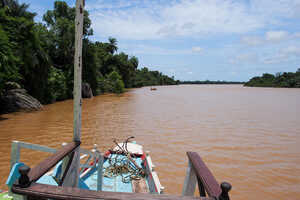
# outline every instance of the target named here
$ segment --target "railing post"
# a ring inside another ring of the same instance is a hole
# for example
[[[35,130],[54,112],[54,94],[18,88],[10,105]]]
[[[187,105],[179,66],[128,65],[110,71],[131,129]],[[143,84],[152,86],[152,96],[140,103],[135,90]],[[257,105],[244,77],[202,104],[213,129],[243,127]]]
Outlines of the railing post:
[[[220,186],[222,191],[222,192],[219,197],[218,200],[230,200],[229,194],[228,194],[232,187],[230,183],[226,182],[222,182]]]
[[[102,191],[102,187],[103,175],[103,165],[104,159],[100,152],[96,154],[98,154],[98,167],[97,171],[98,169],[97,174],[97,191]]]
[[[188,167],[186,173],[186,175],[183,188],[182,195],[185,196],[194,196],[196,184],[197,180],[195,172],[191,163],[189,159],[188,163]]]
[[[29,187],[31,183],[30,182],[30,178],[29,180],[28,174],[30,170],[30,168],[28,166],[24,165],[22,166],[17,170],[19,170],[20,176],[17,181],[16,183],[18,187],[25,188]],[[23,195],[20,195],[12,193],[10,195],[14,198],[12,199],[22,200],[26,200],[28,199],[27,196]]]
[[[10,169],[12,169],[13,165],[19,161],[20,157],[20,148],[19,141],[14,141],[12,142],[11,151],[11,156],[10,165]]]

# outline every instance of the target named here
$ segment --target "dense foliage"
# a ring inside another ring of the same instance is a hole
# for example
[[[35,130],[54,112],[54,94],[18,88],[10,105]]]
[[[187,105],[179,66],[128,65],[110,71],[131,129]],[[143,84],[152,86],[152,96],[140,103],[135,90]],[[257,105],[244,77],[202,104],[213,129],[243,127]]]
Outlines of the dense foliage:
[[[75,8],[69,7],[66,2],[58,1],[54,2],[54,9],[46,12],[43,17],[43,23],[36,23],[34,20],[35,13],[28,12],[28,4],[19,4],[17,0],[0,0],[0,97],[4,94],[7,83],[15,83],[26,89],[28,93],[45,104],[73,97],[73,72],[75,25],[74,26],[75,12]],[[153,85],[175,84],[174,79],[164,75],[157,71],[150,71],[146,68],[138,69],[139,61],[135,56],[130,57],[124,52],[117,53],[118,47],[116,38],[109,38],[107,42],[96,42],[90,41],[88,37],[92,35],[91,22],[89,18],[89,13],[85,11],[84,16],[83,59],[83,82],[89,83],[94,95],[96,95],[106,92],[122,93],[125,88]]]
[[[246,83],[245,82],[245,86],[258,87],[276,87],[295,88],[300,88],[300,67],[295,73],[291,72],[278,73],[275,75],[266,73],[264,74],[260,77],[254,77],[251,79]]]

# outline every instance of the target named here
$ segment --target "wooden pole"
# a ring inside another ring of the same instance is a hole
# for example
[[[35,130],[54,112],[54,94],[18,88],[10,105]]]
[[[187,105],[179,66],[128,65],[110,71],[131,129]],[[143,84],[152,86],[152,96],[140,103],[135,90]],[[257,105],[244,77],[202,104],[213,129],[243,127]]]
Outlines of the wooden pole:
[[[73,141],[80,141],[81,133],[81,116],[82,96],[81,92],[82,82],[82,49],[83,29],[84,7],[84,0],[76,0],[76,7],[75,30],[75,44],[74,67],[74,88],[73,92],[74,96],[74,124]],[[66,179],[65,186],[77,187],[78,185],[79,174],[80,162],[80,150],[78,147],[74,154],[72,165],[70,166],[70,170],[72,173],[67,175]]]

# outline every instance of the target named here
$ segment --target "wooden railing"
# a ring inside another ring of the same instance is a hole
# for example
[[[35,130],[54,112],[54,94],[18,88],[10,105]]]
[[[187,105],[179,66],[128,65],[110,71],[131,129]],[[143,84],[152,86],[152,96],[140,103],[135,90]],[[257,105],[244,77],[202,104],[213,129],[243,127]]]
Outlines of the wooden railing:
[[[210,197],[221,200],[228,200],[230,199],[228,193],[231,189],[231,185],[230,184],[226,182],[222,182],[220,186],[218,182],[217,182],[215,178],[211,172],[205,164],[199,155],[195,152],[187,152],[188,162],[188,166],[185,180],[182,194],[185,196],[193,196],[195,192],[196,184],[197,182],[198,184],[199,193],[201,197],[205,197],[207,195],[206,194]]]
[[[56,152],[56,153],[43,161],[31,170],[29,167],[25,166],[20,167],[19,170],[21,176],[12,187],[11,192],[35,199],[63,199],[86,200],[96,199],[119,200],[131,199],[150,200],[156,199],[161,200],[171,199],[178,200],[229,200],[228,192],[231,188],[231,185],[227,183],[222,183],[221,188],[198,154],[194,152],[188,152],[187,155],[189,160],[189,164],[183,190],[183,196],[165,195],[167,194],[158,195],[152,194],[130,193],[113,192],[95,191],[85,190],[77,188],[61,186],[56,186],[41,184],[35,182],[56,164],[65,157],[71,154],[75,149],[79,147],[80,143],[76,142],[72,142]],[[194,197],[196,182],[198,182],[200,197]],[[208,197],[205,197],[207,192]]]

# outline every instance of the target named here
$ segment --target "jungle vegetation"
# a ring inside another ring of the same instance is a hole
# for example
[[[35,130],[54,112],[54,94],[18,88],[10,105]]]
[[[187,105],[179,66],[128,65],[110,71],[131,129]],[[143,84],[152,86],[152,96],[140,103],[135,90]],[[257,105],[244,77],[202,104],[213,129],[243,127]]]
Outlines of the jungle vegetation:
[[[279,72],[274,75],[273,74],[265,73],[260,77],[259,76],[251,78],[249,81],[244,84],[244,86],[257,87],[275,87],[294,88],[300,88],[300,67],[295,73],[291,72]]]
[[[34,21],[36,14],[28,11],[29,4],[19,4],[17,0],[0,0],[0,98],[8,88],[7,83],[15,83],[26,89],[29,94],[38,99],[41,103],[46,104],[61,100],[72,98],[73,84],[74,37],[74,30],[75,8],[68,6],[66,2],[60,1],[54,1],[54,10],[48,10],[43,16],[43,23],[39,23]],[[106,42],[95,41],[90,41],[89,36],[93,35],[89,14],[86,10],[84,14],[83,47],[83,82],[89,83],[94,95],[110,92],[121,93],[126,88],[139,87],[151,85],[177,84],[173,77],[171,78],[157,71],[151,71],[147,68],[138,69],[139,63],[138,57],[130,56],[123,52],[118,52],[118,40],[110,37]]]

